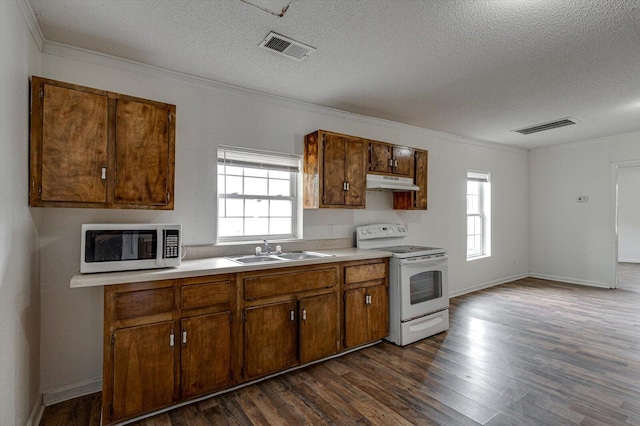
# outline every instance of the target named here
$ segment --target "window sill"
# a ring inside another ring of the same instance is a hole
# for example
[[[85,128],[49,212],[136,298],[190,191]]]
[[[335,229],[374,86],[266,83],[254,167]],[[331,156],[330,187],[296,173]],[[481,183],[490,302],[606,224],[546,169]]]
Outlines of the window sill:
[[[466,261],[473,261],[481,259],[483,259],[491,257],[491,255],[490,254],[486,254],[484,255],[480,255],[471,257],[467,257]]]

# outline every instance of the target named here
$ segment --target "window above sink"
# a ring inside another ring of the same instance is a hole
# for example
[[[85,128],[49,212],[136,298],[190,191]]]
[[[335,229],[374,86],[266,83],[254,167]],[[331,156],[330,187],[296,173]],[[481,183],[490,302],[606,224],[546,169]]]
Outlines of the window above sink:
[[[300,156],[292,154],[283,154],[221,145],[218,149],[217,174],[217,199],[218,203],[217,216],[217,243],[248,241],[257,241],[267,238],[281,240],[302,238],[302,223],[300,188]]]

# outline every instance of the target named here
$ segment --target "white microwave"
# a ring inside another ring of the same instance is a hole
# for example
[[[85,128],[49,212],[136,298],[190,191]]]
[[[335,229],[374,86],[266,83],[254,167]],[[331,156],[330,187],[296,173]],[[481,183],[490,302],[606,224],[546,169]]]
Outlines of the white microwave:
[[[179,266],[181,262],[182,248],[181,225],[177,224],[82,224],[80,273],[93,273],[162,268]]]

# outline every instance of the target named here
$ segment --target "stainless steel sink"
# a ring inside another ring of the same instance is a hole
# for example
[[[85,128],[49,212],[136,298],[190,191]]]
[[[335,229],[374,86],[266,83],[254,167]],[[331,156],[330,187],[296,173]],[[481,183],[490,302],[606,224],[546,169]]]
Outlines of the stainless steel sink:
[[[289,260],[299,260],[314,259],[333,256],[333,255],[324,254],[320,253],[308,252],[293,252],[289,253],[285,253],[277,255],[278,257]]]
[[[334,256],[334,255],[312,252],[307,252],[303,251],[301,252],[293,252],[277,254],[263,255],[248,255],[228,257],[226,258],[240,263],[247,264],[270,262],[281,262],[301,260],[315,259]]]
[[[281,259],[277,257],[268,255],[262,255],[258,256],[254,255],[245,255],[247,256],[226,257],[229,259],[241,263],[245,264],[258,263],[271,262],[286,261],[286,259]]]

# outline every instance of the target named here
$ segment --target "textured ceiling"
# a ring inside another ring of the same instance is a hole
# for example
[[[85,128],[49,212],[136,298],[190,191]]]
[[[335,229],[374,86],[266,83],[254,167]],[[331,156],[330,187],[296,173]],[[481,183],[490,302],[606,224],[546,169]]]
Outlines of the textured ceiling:
[[[481,140],[529,148],[601,137],[640,130],[640,0],[293,0],[282,18],[238,0],[29,0],[45,39],[297,100]],[[318,48],[306,61],[299,63],[257,47],[270,30]],[[524,136],[510,130],[570,116],[580,121],[577,125]]]

